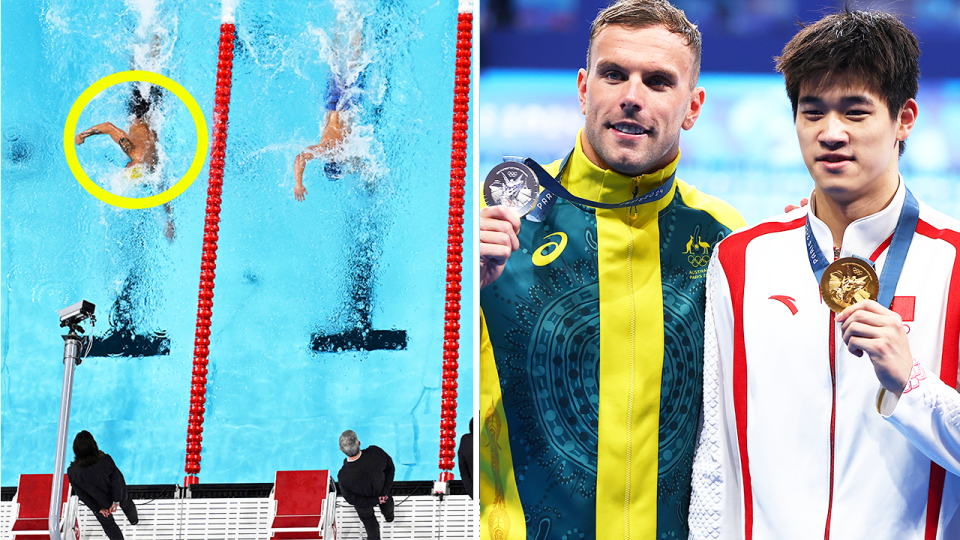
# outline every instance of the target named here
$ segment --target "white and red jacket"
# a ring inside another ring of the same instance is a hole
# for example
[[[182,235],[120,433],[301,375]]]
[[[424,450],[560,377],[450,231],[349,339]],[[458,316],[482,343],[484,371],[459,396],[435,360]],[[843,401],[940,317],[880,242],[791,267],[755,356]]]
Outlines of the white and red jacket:
[[[708,271],[706,316],[703,423],[693,470],[693,490],[689,518],[691,539],[888,539],[909,540],[960,539],[960,394],[956,391],[960,339],[960,223],[920,203],[919,222],[897,286],[892,308],[902,316],[915,366],[901,399],[886,391],[880,404],[880,385],[868,356],[858,357],[848,352],[832,313],[823,302],[805,248],[805,222],[810,219],[816,241],[828,258],[833,252],[832,234],[808,207],[734,233],[718,245]],[[893,201],[882,211],[852,223],[844,233],[840,257],[856,255],[873,259],[881,273],[906,191],[902,180]]]

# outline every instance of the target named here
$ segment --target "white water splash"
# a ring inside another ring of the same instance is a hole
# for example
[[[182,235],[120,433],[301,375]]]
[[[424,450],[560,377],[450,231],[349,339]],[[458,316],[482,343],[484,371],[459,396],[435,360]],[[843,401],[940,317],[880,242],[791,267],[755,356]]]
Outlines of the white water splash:
[[[239,0],[223,0],[221,8],[221,23],[233,24],[235,21],[235,13]]]
[[[318,52],[321,61],[328,63],[333,79],[339,82],[342,91],[341,102],[369,103],[371,78],[369,74],[361,80],[372,61],[370,50],[372,43],[365,43],[364,20],[368,14],[360,11],[355,0],[333,0],[336,13],[336,22],[332,37],[321,29],[309,29],[321,42]],[[344,140],[324,157],[347,165],[345,172],[358,175],[367,188],[373,188],[390,170],[384,163],[382,146],[375,135],[373,126],[361,124],[359,111],[352,108],[340,111],[341,120],[351,127]]]

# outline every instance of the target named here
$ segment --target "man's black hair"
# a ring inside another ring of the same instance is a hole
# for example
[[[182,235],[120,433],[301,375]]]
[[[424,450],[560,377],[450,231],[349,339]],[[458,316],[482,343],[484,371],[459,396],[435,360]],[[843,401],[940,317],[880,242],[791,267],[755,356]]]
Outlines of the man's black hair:
[[[826,76],[830,77],[845,74],[855,75],[884,99],[892,118],[896,119],[907,100],[915,98],[918,90],[920,48],[915,35],[894,15],[878,11],[846,11],[829,15],[810,25],[804,27],[787,43],[777,61],[776,69],[784,75],[787,92],[796,118],[801,84]],[[901,140],[900,151],[901,156],[905,146]]]
[[[144,99],[139,84],[134,84],[133,90],[130,101],[128,103],[128,112],[133,115],[138,119],[143,118],[154,106],[159,105],[162,101],[162,94],[159,87],[155,85],[150,85],[149,97]]]

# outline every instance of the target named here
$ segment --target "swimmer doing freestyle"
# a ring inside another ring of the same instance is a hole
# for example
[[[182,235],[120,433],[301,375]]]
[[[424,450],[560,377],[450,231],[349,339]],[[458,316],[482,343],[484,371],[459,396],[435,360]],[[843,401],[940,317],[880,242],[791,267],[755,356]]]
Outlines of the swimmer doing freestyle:
[[[97,135],[108,135],[131,160],[125,166],[127,177],[131,180],[141,179],[145,174],[152,173],[158,162],[157,142],[158,138],[147,116],[152,107],[161,103],[163,97],[158,86],[150,85],[149,96],[145,99],[138,85],[135,85],[127,107],[130,114],[134,117],[125,132],[108,121],[98,124],[75,135],[75,143],[80,146],[89,137]],[[172,241],[176,235],[170,205],[164,205],[168,217],[165,234],[168,240]]]
[[[336,160],[336,154],[350,132],[350,120],[357,106],[359,91],[363,89],[363,73],[358,73],[356,67],[361,59],[362,45],[362,33],[358,30],[350,33],[351,54],[342,70],[331,69],[327,82],[325,106],[327,111],[326,120],[319,143],[306,148],[295,158],[294,169],[295,183],[294,196],[297,201],[303,201],[308,193],[303,184],[303,175],[307,162],[322,156],[332,158],[324,164],[324,171],[329,179],[336,180],[342,176],[344,164]],[[343,32],[337,31],[333,47],[338,47]],[[351,76],[357,72],[356,78]]]

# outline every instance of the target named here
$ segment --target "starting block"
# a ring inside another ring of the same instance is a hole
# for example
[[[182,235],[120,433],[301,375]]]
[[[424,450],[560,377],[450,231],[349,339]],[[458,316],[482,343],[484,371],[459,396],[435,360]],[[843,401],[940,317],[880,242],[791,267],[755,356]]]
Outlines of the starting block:
[[[315,540],[336,540],[335,514],[336,510],[336,489],[328,470],[319,471],[277,471],[273,490],[270,495],[271,503],[270,537],[279,540],[308,539]]]
[[[14,511],[16,518],[11,530],[12,538],[24,540],[50,539],[49,526],[50,502],[53,478],[53,474],[23,474],[19,476],[17,492],[13,501],[15,506]],[[68,500],[70,486],[66,475],[64,474],[61,505]]]

